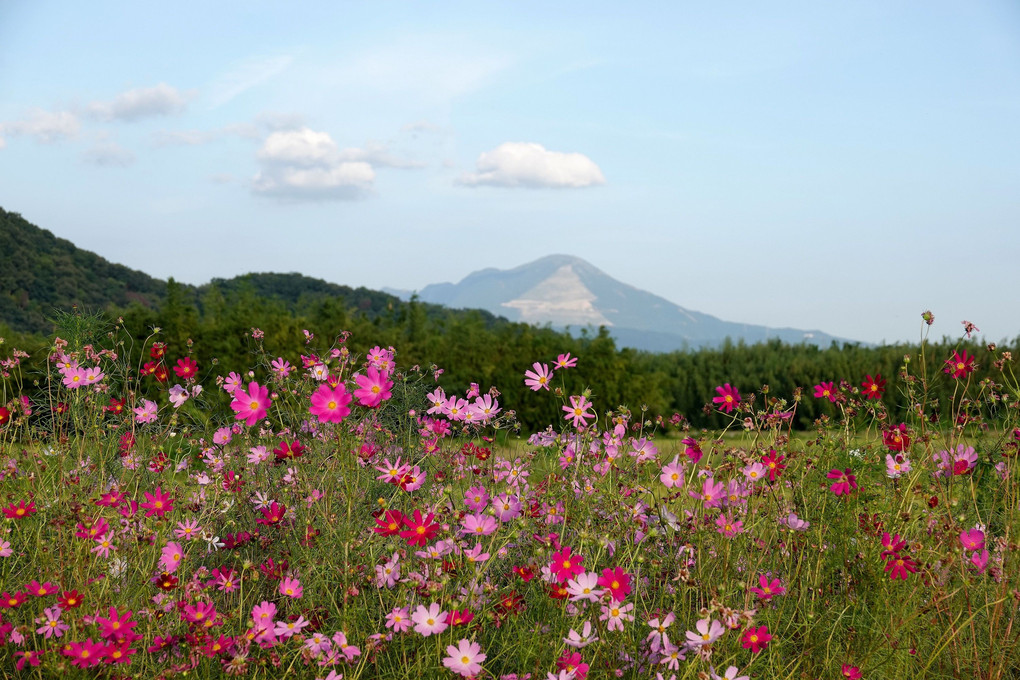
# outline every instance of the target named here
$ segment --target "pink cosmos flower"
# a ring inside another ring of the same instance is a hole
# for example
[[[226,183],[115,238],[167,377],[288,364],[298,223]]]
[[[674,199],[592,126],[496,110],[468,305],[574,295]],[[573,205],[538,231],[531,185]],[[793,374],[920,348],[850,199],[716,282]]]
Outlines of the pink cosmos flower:
[[[533,366],[534,371],[525,371],[525,385],[534,391],[542,389],[549,390],[549,386],[550,374],[548,365],[535,362]]]
[[[759,574],[759,586],[753,586],[748,589],[757,595],[761,599],[768,600],[774,596],[784,594],[786,591],[778,578],[771,580],[764,574]]]
[[[386,622],[385,627],[391,629],[397,633],[401,633],[409,629],[413,623],[411,619],[408,607],[395,607],[386,617]]]
[[[488,492],[484,486],[478,485],[469,488],[465,493],[464,501],[466,506],[473,511],[481,511],[487,506],[490,498]]]
[[[606,621],[607,630],[621,632],[624,630],[624,621],[634,621],[634,616],[628,612],[634,609],[634,603],[629,603],[624,605],[619,601],[613,600],[607,605],[601,605],[601,612],[600,621]]]
[[[252,619],[256,625],[267,626],[271,629],[274,623],[274,618],[277,611],[276,605],[267,601],[263,601],[259,604],[254,606],[252,610]]]
[[[292,369],[291,365],[288,361],[281,357],[279,357],[270,363],[273,370],[280,378],[284,378],[288,377]]]
[[[594,572],[587,572],[567,581],[567,591],[570,597],[569,599],[574,602],[585,600],[594,602],[598,600],[603,591],[597,587],[598,583],[598,574]]]
[[[155,402],[148,400],[144,400],[142,406],[133,409],[133,412],[136,414],[135,419],[138,424],[145,424],[153,422],[157,419],[157,414],[158,408]]]
[[[390,399],[393,385],[387,372],[382,372],[374,366],[369,366],[366,370],[366,374],[354,376],[359,388],[353,392],[360,404],[369,408],[376,408],[384,401]]]
[[[466,515],[462,521],[462,533],[466,535],[487,536],[495,532],[498,527],[496,520],[492,516],[479,512],[470,515]]]
[[[721,637],[726,630],[720,621],[707,619],[697,620],[696,627],[696,632],[688,630],[686,636],[689,645],[693,647],[698,647],[711,644]]]
[[[281,580],[279,587],[280,594],[296,599],[300,599],[303,594],[303,588],[300,581],[296,578],[286,577]]]
[[[501,522],[507,522],[520,516],[522,507],[520,500],[515,495],[503,493],[494,498],[492,504],[496,518]]]
[[[44,609],[43,614],[36,622],[42,624],[36,631],[37,634],[43,635],[46,640],[52,637],[60,638],[65,631],[69,629],[68,625],[61,621],[61,617],[62,611],[59,606],[56,606]]]
[[[571,357],[570,353],[558,355],[557,359],[554,363],[554,370],[574,368],[577,363],[577,357]]]
[[[900,453],[895,456],[888,454],[886,456],[887,476],[891,478],[896,479],[911,471],[911,464],[910,460]]]
[[[432,603],[427,610],[423,605],[419,605],[411,618],[414,624],[415,631],[425,637],[444,632],[449,625],[445,622],[447,612],[443,611],[438,603]]]
[[[832,469],[827,474],[827,478],[835,480],[830,489],[836,496],[847,495],[858,488],[855,475],[852,474],[850,468],[843,471],[836,469]]]
[[[340,423],[351,413],[348,405],[352,400],[352,396],[348,393],[345,385],[340,384],[333,388],[326,384],[322,384],[311,397],[310,413],[318,418],[320,422],[327,422]]]
[[[652,630],[645,639],[650,642],[650,647],[653,652],[658,652],[660,648],[670,643],[666,631],[672,624],[675,619],[675,615],[670,611],[661,621],[657,618],[652,619],[648,623]]]
[[[456,646],[450,644],[447,648],[448,656],[443,659],[443,664],[453,672],[465,677],[477,676],[482,670],[482,663],[488,656],[482,652],[479,644],[462,638]]]
[[[160,563],[164,571],[168,573],[173,573],[178,567],[184,556],[184,552],[180,543],[174,542],[168,542],[162,550]]]
[[[65,387],[69,389],[77,389],[85,384],[85,369],[75,366],[77,367],[62,369],[60,371],[63,376],[62,381]]]
[[[65,645],[61,652],[63,655],[71,658],[71,664],[79,668],[91,668],[101,663],[103,656],[103,652],[105,645],[93,642],[91,637],[82,642],[72,642]]]
[[[959,537],[964,549],[972,551],[979,551],[983,549],[985,544],[985,533],[979,529],[975,528],[962,531]]]
[[[569,396],[570,406],[563,406],[562,409],[566,412],[565,419],[571,421],[574,427],[584,427],[587,423],[587,419],[594,418],[595,414],[589,410],[592,405],[585,396]]]
[[[230,405],[235,414],[236,420],[244,420],[247,426],[251,427],[266,416],[268,409],[271,405],[268,388],[259,386],[255,381],[248,384],[248,390],[236,389],[233,394],[234,398]]]
[[[735,535],[743,532],[743,525],[742,520],[730,519],[726,513],[722,513],[716,521],[717,526],[719,527],[717,531],[727,537],[731,537]]]
[[[720,409],[727,413],[732,412],[741,401],[741,397],[738,391],[728,383],[723,386],[717,387],[716,390],[719,396],[713,397],[713,402],[718,405]]]
[[[571,628],[568,633],[567,637],[563,638],[563,642],[567,645],[576,649],[581,649],[595,642],[599,641],[600,638],[594,635],[592,631],[592,625],[590,621],[585,621],[583,625],[580,633]]]
[[[96,624],[100,626],[100,633],[101,637],[107,640],[119,641],[129,637],[134,638],[136,634],[131,630],[138,625],[138,621],[130,621],[133,612],[129,609],[125,614],[120,615],[115,607],[110,606],[108,617],[98,616],[95,619]]]
[[[296,621],[282,621],[276,622],[274,629],[276,636],[282,639],[288,639],[301,631],[311,623],[300,615]]]
[[[692,490],[688,493],[691,497],[703,499],[702,500],[706,508],[720,507],[726,497],[726,486],[721,482],[717,482],[711,477],[707,477],[703,482],[703,487],[701,493]]]

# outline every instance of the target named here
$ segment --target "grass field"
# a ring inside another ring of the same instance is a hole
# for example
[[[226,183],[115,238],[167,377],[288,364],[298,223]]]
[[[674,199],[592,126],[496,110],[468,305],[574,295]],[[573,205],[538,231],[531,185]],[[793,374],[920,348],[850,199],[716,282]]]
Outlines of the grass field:
[[[795,403],[763,394],[757,411],[729,384],[703,399],[733,419],[723,432],[691,431],[667,420],[608,411],[570,377],[571,357],[544,357],[546,377],[521,369],[535,399],[561,400],[565,417],[544,432],[515,434],[513,419],[495,391],[447,396],[433,375],[407,371],[387,348],[352,357],[342,346],[306,350],[303,367],[261,354],[246,375],[218,375],[151,342],[139,358],[71,344],[55,344],[41,392],[22,400],[20,363],[7,362],[0,422],[0,675],[7,677],[85,677],[530,678],[1010,678],[1020,676],[1016,542],[1019,520],[1017,385],[970,385],[965,372],[936,377],[959,382],[949,420],[931,423],[923,407],[923,384],[906,396],[917,409],[911,422],[887,422],[882,389],[840,390],[830,397],[844,416],[804,433],[788,430]],[[216,392],[227,392],[230,408],[214,408]]]

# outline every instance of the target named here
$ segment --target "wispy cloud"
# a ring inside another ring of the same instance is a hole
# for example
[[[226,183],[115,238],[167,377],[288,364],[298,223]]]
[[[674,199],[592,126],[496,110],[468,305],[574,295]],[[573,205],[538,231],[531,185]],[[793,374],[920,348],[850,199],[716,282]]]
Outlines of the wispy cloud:
[[[82,153],[82,160],[87,163],[103,167],[126,167],[132,165],[135,161],[135,155],[129,150],[112,141],[100,141]]]
[[[216,108],[227,103],[244,92],[263,83],[285,71],[293,62],[295,58],[291,55],[280,55],[268,57],[258,57],[245,60],[236,65],[229,71],[218,78],[210,87],[210,107]]]
[[[195,92],[183,92],[165,83],[160,83],[154,87],[133,89],[120,94],[111,101],[105,102],[92,102],[86,109],[87,115],[104,121],[135,121],[146,118],[173,115],[183,112],[189,101],[195,96]]]
[[[32,109],[21,119],[0,124],[0,134],[11,137],[26,136],[34,138],[38,143],[49,143],[76,137],[80,128],[79,119],[72,113],[67,111],[51,112],[40,109]],[[4,145],[0,137],[0,149]]]

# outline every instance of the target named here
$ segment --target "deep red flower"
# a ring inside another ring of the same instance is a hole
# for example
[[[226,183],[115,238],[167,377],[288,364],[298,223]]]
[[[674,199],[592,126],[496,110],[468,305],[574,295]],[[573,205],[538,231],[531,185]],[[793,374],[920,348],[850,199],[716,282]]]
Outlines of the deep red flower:
[[[12,503],[2,509],[3,514],[10,519],[24,519],[36,513],[36,509],[33,501],[29,501],[27,505],[23,499],[16,505]]]
[[[456,626],[465,625],[471,622],[474,618],[474,614],[468,609],[464,609],[460,611],[453,609],[447,614],[446,621],[447,625],[452,626]]]
[[[162,359],[165,355],[167,344],[160,342],[155,342],[150,349],[150,357],[155,360]]]
[[[387,510],[383,517],[376,517],[377,526],[372,529],[372,531],[383,536],[390,536],[398,534],[404,522],[404,517],[400,511],[396,510]]]
[[[945,361],[946,365],[943,371],[947,374],[951,374],[952,378],[960,378],[973,372],[977,368],[974,363],[975,357],[969,354],[964,350],[962,355],[955,350],[953,356]]]
[[[283,441],[273,451],[276,455],[276,459],[280,461],[302,457],[306,447],[296,440],[290,443]]]
[[[80,607],[84,598],[76,589],[69,591],[63,591],[61,595],[58,598],[58,605],[63,611]]]
[[[900,555],[892,555],[885,568],[885,572],[889,574],[891,580],[899,579],[906,580],[908,573],[913,573],[917,571],[917,563],[909,557]]]
[[[256,523],[268,526],[277,526],[283,519],[287,510],[286,506],[278,503],[274,501],[268,508],[262,508],[261,511],[263,517],[256,520]]]
[[[9,422],[10,418],[10,411],[6,407],[0,406],[0,426],[4,426]]]
[[[13,609],[18,607],[28,600],[28,594],[23,591],[12,593],[5,591],[0,596],[0,609]]]
[[[772,637],[769,633],[767,625],[756,628],[752,626],[745,631],[742,636],[742,647],[750,649],[755,654],[759,652],[767,646]]]
[[[901,452],[907,450],[910,445],[910,438],[907,433],[907,426],[904,422],[888,429],[883,432],[883,439],[884,443],[889,450],[893,452]]]
[[[172,574],[167,572],[162,572],[155,580],[157,587],[164,591],[171,591],[176,588],[180,580]]]
[[[863,393],[866,399],[874,399],[879,400],[883,395],[886,383],[886,380],[882,378],[880,374],[876,374],[874,378],[868,373],[865,380],[861,384],[863,389]]]
[[[439,529],[439,524],[433,522],[434,514],[430,513],[423,519],[420,510],[415,509],[412,517],[403,517],[403,523],[408,527],[406,531],[401,531],[399,535],[407,540],[408,546],[424,546],[435,536]]]
[[[769,453],[762,456],[762,464],[767,468],[770,481],[775,481],[782,473],[786,466],[783,462],[786,456],[777,453],[774,449],[770,449]]]
[[[190,357],[185,357],[178,360],[173,369],[175,374],[180,378],[187,380],[193,378],[197,375],[197,370],[198,366],[196,361]]]
[[[104,411],[118,415],[123,413],[126,403],[126,399],[121,399],[111,398],[108,406],[104,407]]]

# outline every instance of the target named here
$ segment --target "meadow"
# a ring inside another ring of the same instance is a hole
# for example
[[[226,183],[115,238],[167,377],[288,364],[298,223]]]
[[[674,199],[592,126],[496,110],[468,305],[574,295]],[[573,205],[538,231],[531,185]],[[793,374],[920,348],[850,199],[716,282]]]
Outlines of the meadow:
[[[924,340],[893,375],[839,375],[784,395],[765,386],[723,383],[697,398],[727,425],[714,431],[692,427],[683,413],[651,413],[634,393],[629,408],[605,401],[576,378],[585,355],[536,356],[519,368],[525,404],[505,403],[498,385],[478,384],[447,394],[441,366],[403,365],[399,346],[353,352],[346,332],[323,339],[305,330],[286,347],[268,346],[260,329],[250,329],[250,366],[231,372],[201,360],[192,342],[166,343],[157,330],[140,342],[122,325],[97,336],[79,321],[63,330],[42,357],[0,343],[0,675],[7,677],[210,678],[490,678],[509,679],[684,678],[1007,678],[1020,676],[1017,541],[1020,524],[1020,394],[1011,353],[990,347],[980,360],[963,348],[941,356],[931,371]],[[544,429],[523,432],[514,410],[545,402],[560,415]],[[798,407],[809,400],[826,408],[808,430],[793,430]],[[995,377],[974,380],[979,363]],[[283,358],[297,348],[300,363]]]

